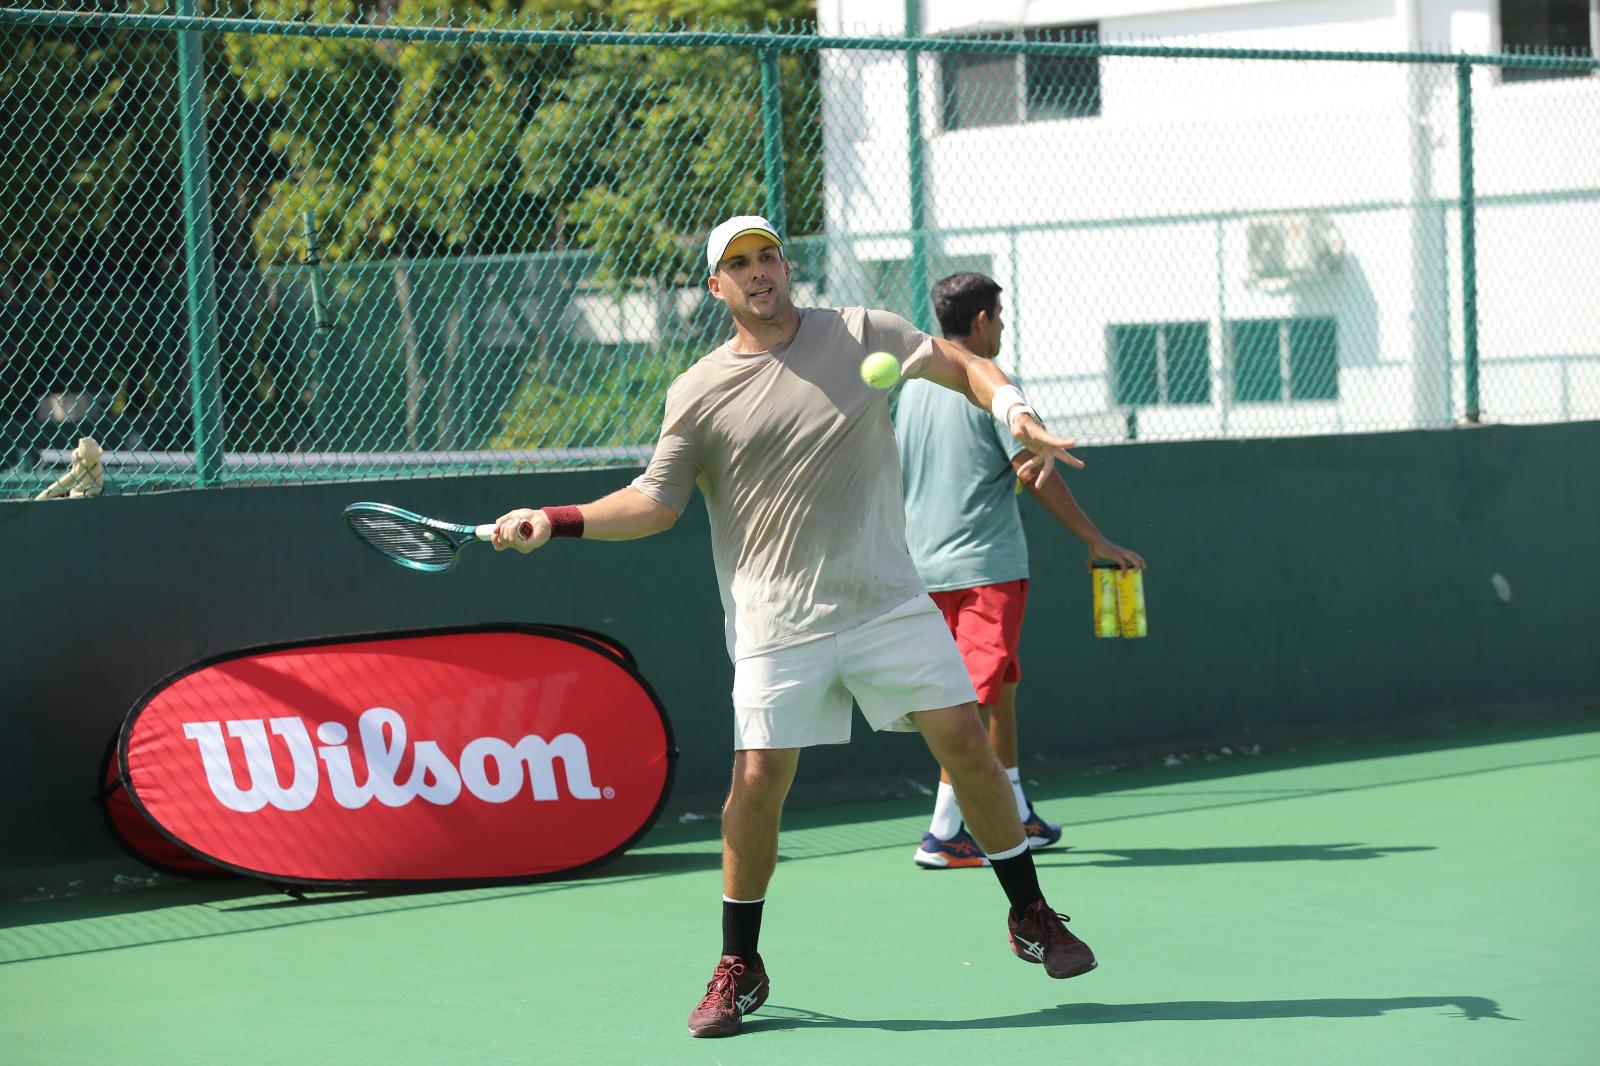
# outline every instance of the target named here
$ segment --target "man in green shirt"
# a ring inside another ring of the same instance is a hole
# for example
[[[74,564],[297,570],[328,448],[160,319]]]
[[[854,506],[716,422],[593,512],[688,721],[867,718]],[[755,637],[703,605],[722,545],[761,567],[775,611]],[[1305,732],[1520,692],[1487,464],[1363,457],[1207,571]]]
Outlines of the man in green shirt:
[[[1013,485],[1030,453],[997,423],[956,393],[917,379],[903,385],[895,415],[895,431],[901,456],[907,540],[914,563],[957,642],[978,697],[980,711],[992,745],[1011,782],[1030,848],[1046,847],[1060,840],[1061,828],[1036,815],[1021,786],[1015,706],[1020,672],[1018,648],[1028,582],[1028,553]],[[960,272],[936,283],[931,294],[944,339],[982,358],[993,359],[1000,351],[1003,328],[1000,285],[986,275]],[[949,775],[942,770],[933,819],[914,858],[924,868],[986,867],[990,861],[966,829]],[[1103,560],[1142,570],[1143,557],[1108,540],[1078,505],[1059,473],[1052,472],[1041,486],[1027,486],[1041,506],[1088,547],[1088,561]]]

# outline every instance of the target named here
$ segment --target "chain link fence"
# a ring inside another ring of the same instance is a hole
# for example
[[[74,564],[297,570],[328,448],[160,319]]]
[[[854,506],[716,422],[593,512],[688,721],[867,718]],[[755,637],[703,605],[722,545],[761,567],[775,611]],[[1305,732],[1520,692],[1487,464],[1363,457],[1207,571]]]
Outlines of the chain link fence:
[[[764,212],[789,233],[797,303],[887,306],[932,329],[928,286],[952,270],[982,270],[1004,285],[1007,365],[1049,421],[1084,443],[1282,435],[1600,417],[1600,63],[1589,57],[1264,52],[1097,41],[1086,29],[947,37],[818,36],[815,26],[775,21],[805,7],[777,0],[718,27],[564,20],[533,5],[518,14],[412,2],[219,4],[200,13],[181,1],[78,11],[0,7],[0,498],[31,497],[64,471],[81,436],[101,444],[108,491],[637,463],[650,452],[667,383],[730,331],[703,278],[703,236],[726,214]]]

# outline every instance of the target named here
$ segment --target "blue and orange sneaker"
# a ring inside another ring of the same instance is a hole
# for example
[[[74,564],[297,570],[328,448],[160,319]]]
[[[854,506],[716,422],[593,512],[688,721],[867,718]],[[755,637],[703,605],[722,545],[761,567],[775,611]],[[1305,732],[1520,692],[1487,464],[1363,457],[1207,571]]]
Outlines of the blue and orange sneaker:
[[[991,864],[981,848],[962,824],[955,835],[947,839],[940,839],[928,831],[923,834],[922,841],[915,854],[915,862],[924,868],[939,869],[974,867],[986,867]]]
[[[1027,817],[1023,822],[1027,842],[1031,851],[1051,846],[1059,842],[1062,835],[1062,827],[1058,824],[1049,823],[1037,814],[1030,803]]]

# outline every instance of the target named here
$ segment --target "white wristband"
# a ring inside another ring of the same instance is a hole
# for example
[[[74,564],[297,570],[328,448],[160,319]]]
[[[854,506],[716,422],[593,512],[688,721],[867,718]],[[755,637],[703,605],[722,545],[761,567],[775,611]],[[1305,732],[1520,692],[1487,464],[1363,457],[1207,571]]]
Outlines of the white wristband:
[[[991,412],[994,418],[1010,429],[1010,417],[1019,406],[1027,413],[1037,418],[1037,414],[1027,401],[1018,387],[1009,383],[997,389],[993,395],[991,403]]]

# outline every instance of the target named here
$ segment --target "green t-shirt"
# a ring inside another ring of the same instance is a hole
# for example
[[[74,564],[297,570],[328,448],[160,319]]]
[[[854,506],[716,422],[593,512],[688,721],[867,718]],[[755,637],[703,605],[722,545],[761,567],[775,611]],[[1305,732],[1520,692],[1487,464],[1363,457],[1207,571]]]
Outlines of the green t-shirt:
[[[908,546],[915,564],[930,592],[961,589],[1016,580],[1028,577],[1027,547],[1019,515],[1012,458],[1026,449],[998,421],[969,402],[962,394],[924,380],[910,380],[901,387],[895,412],[895,434],[900,451]]]

